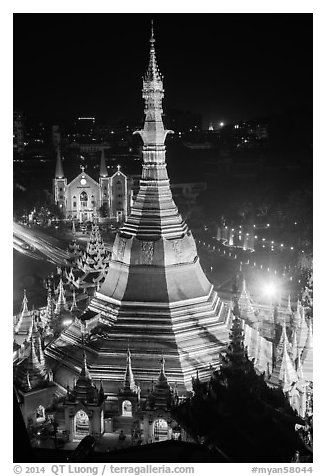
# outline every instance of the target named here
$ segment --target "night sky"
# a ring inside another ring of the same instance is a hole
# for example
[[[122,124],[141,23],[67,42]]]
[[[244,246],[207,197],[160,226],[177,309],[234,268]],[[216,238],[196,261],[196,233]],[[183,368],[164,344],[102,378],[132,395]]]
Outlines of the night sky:
[[[312,103],[312,14],[170,14],[14,14],[14,106],[23,110],[27,117],[55,123],[69,121],[79,115],[95,115],[98,120],[134,119],[143,120],[143,102],[141,96],[142,76],[147,67],[149,52],[150,19],[154,17],[154,23],[158,64],[164,77],[165,97],[163,105],[165,109],[172,108],[202,113],[205,128],[211,120],[230,122],[283,112]]]

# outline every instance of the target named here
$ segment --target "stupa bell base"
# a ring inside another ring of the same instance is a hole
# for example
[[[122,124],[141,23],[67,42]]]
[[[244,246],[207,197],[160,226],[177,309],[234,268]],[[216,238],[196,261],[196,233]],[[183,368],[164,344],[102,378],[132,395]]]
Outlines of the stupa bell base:
[[[224,349],[229,339],[229,329],[231,321],[229,307],[223,303],[212,288],[205,299],[199,298],[167,305],[160,303],[133,303],[117,305],[117,303],[105,301],[106,312],[118,315],[110,322],[99,314],[85,322],[84,330],[86,330],[84,342],[89,370],[94,381],[102,380],[105,392],[117,392],[122,385],[125,371],[126,353],[129,346],[132,356],[132,367],[136,381],[145,392],[156,379],[161,356],[164,355],[166,373],[170,384],[177,383],[179,392],[183,394],[192,389],[192,379],[198,370],[201,378],[208,379],[210,375],[210,366],[216,367],[219,363],[219,352]],[[77,319],[60,337],[47,348],[46,353],[51,359],[55,380],[63,385],[72,385],[74,377],[78,375],[83,357],[82,336],[82,326]],[[92,300],[91,307],[103,306],[103,301],[98,296]]]

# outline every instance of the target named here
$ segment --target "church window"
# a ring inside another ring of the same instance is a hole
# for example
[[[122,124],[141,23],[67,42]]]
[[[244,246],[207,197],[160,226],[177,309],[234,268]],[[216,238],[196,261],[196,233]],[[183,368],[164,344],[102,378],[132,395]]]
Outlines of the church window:
[[[73,204],[73,208],[76,208],[77,204],[74,200]]]
[[[88,199],[87,193],[84,191],[80,194],[80,199],[81,207],[87,207],[87,203]]]

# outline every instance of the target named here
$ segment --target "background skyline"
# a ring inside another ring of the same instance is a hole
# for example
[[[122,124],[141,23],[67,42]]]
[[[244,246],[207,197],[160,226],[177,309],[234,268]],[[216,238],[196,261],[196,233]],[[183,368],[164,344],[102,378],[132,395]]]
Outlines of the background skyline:
[[[150,20],[154,18],[157,61],[164,78],[165,96],[163,105],[165,112],[170,108],[202,113],[204,127],[208,127],[210,121],[232,122],[280,113],[312,104],[312,14],[133,14],[14,14],[14,106],[23,110],[29,118],[55,122],[64,122],[82,114],[92,115],[105,121],[126,118],[138,121],[143,119],[142,76],[147,68],[149,52]]]

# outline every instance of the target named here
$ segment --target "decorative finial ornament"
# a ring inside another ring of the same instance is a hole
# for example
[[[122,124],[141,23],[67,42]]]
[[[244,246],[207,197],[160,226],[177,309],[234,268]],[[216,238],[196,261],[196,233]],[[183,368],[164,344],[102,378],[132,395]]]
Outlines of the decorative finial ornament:
[[[162,353],[161,362],[161,369],[164,374],[165,368],[165,359],[163,354]]]
[[[154,43],[155,41],[154,34],[153,19],[151,19],[151,35],[150,42]]]

